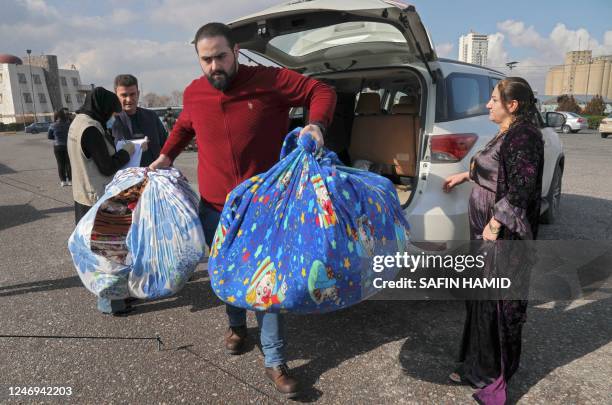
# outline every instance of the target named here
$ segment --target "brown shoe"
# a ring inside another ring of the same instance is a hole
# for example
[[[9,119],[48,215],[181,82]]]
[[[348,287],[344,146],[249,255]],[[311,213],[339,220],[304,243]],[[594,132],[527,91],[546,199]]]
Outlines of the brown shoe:
[[[265,373],[268,378],[273,382],[278,392],[282,393],[288,398],[293,398],[299,395],[299,382],[293,377],[289,374],[289,370],[286,364],[284,364],[274,367],[265,367]]]
[[[227,353],[234,355],[241,354],[244,348],[247,336],[247,330],[246,326],[241,326],[237,327],[229,327],[226,333],[225,338],[225,346]]]

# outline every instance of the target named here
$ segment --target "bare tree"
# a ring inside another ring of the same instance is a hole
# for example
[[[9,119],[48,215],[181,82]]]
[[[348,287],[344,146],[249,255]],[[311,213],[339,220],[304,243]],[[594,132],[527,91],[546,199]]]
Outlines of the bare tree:
[[[183,92],[181,91],[175,90],[171,93],[172,105],[177,106],[182,106],[183,104]]]
[[[556,111],[562,111],[571,112],[579,114],[581,113],[581,109],[575,99],[573,95],[564,94],[557,98],[558,107],[557,107]]]
[[[143,100],[146,107],[164,107],[170,104],[171,99],[169,96],[156,94],[156,93],[151,92],[143,95]]]
[[[584,110],[584,114],[589,115],[597,115],[599,116],[604,115],[605,109],[605,104],[602,97],[599,95],[595,95],[587,104]]]

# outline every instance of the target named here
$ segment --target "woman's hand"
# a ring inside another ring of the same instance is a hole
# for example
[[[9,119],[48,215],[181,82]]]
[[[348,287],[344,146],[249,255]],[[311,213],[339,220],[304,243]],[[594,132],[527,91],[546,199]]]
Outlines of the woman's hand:
[[[460,173],[453,175],[452,175],[446,178],[443,185],[443,191],[447,193],[451,191],[454,187],[463,183],[469,180],[469,172],[462,172],[464,173]]]
[[[486,224],[484,228],[482,234],[484,240],[491,241],[495,241],[498,239],[499,233],[500,233],[502,224],[498,222],[495,218],[492,218],[489,223]]]

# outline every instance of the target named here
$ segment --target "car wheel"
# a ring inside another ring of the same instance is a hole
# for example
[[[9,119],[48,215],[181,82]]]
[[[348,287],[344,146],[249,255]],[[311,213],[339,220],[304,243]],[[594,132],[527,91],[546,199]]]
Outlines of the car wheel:
[[[569,134],[571,131],[571,127],[567,125],[563,125],[562,130],[563,133],[565,134]]]
[[[600,136],[601,134],[601,138],[607,138],[608,136],[608,134],[606,133],[601,133]]]
[[[561,190],[562,182],[562,170],[560,166],[557,166],[553,175],[550,188],[546,200],[548,203],[548,207],[546,211],[541,215],[540,222],[544,224],[553,224],[559,215],[560,209]]]

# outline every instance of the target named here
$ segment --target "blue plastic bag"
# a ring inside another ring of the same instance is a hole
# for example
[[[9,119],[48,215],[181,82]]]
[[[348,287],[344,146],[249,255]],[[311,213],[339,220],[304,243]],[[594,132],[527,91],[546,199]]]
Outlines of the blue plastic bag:
[[[199,198],[190,187],[186,178],[176,169],[149,171],[145,168],[128,168],[118,172],[112,181],[106,188],[105,193],[79,222],[69,240],[68,246],[80,278],[87,289],[98,296],[111,299],[120,299],[130,297],[153,299],[171,295],[179,291],[187,281],[204,255],[205,241],[197,210]],[[143,181],[148,176],[148,181],[132,214],[132,224],[127,235],[126,242],[128,253],[124,263],[115,261],[92,252],[90,236],[98,210],[104,202],[123,191]]]
[[[373,254],[394,254],[405,250],[409,226],[403,215],[395,189],[388,179],[369,172],[342,166],[336,155],[324,148],[317,150],[315,141],[309,135],[298,139],[299,127],[286,136],[281,155],[281,161],[267,172],[243,182],[230,193],[224,207],[211,249],[208,267],[213,290],[224,302],[247,309],[277,312],[317,313],[336,310],[358,303],[378,291],[372,285],[373,277],[380,277],[371,270],[371,259]],[[388,272],[383,277],[391,280],[397,272]]]

